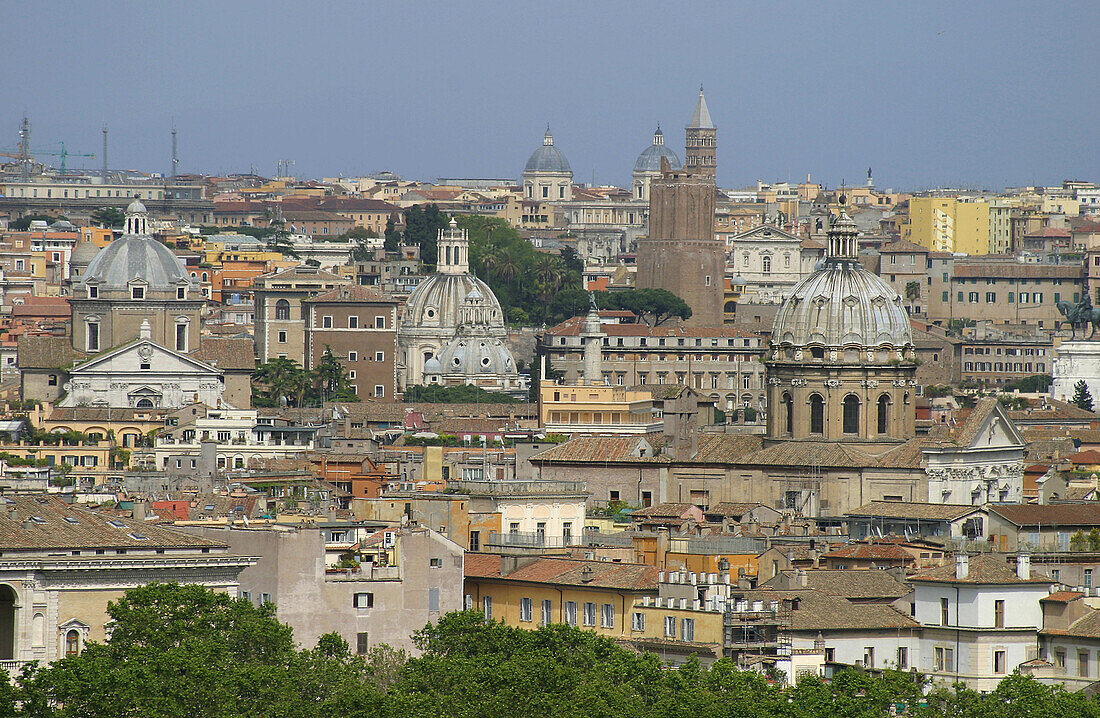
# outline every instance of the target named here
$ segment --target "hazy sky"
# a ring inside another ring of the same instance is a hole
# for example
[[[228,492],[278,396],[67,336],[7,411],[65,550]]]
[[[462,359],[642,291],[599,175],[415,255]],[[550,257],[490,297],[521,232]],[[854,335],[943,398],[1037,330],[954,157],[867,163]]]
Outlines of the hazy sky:
[[[274,173],[277,159],[294,159],[297,176],[349,175],[389,169],[411,178],[450,176],[518,176],[549,122],[579,181],[623,184],[659,121],[670,145],[683,157],[683,132],[702,82],[718,132],[718,182],[727,188],[776,179],[861,182],[869,165],[880,187],[915,189],[946,185],[994,187],[1059,182],[1065,178],[1100,180],[1100,2],[685,2],[519,2],[243,2],[13,2],[0,3],[5,36],[0,48],[0,147],[14,148],[23,111],[32,119],[32,145],[100,153],[102,123],[109,124],[111,166],[165,172],[170,170],[170,126],[176,121],[181,171]],[[70,158],[70,166],[99,166],[99,161]]]

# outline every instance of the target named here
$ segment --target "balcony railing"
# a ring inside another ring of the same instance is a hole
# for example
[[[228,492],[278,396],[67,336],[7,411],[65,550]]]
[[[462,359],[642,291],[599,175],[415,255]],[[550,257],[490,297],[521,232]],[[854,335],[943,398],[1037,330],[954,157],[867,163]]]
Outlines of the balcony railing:
[[[511,532],[505,533],[491,532],[485,548],[540,549],[565,548],[584,545],[583,539],[576,535],[564,536],[550,535],[538,532]]]

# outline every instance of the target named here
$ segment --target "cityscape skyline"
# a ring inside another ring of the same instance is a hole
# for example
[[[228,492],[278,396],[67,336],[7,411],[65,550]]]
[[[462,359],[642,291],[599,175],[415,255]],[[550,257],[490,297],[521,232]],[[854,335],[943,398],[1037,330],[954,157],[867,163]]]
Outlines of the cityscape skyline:
[[[284,5],[260,14],[255,3],[198,4],[199,12],[176,7],[45,3],[21,11],[20,32],[3,51],[10,69],[16,57],[37,57],[16,74],[24,88],[0,113],[0,146],[14,147],[23,113],[31,119],[33,148],[100,154],[102,125],[109,125],[111,167],[169,172],[171,127],[179,129],[180,172],[274,172],[279,160],[292,159],[294,172],[303,177],[346,176],[388,170],[416,179],[456,176],[519,177],[525,159],[540,143],[547,122],[581,182],[626,185],[631,167],[660,122],[669,144],[679,152],[698,86],[703,83],[719,133],[718,183],[723,186],[812,178],[831,186],[861,183],[870,165],[880,186],[916,190],[948,185],[990,189],[1097,176],[1096,155],[1079,151],[1100,141],[1094,118],[1100,103],[1075,68],[1094,67],[1099,55],[1086,34],[1100,12],[1094,4],[1072,5],[1054,19],[1032,5],[920,3],[916,8],[846,5],[842,12],[802,4],[783,16],[757,7],[699,3],[667,18],[658,4],[581,6],[573,3],[531,11],[493,2],[462,9],[434,2],[408,7],[327,6],[319,10]],[[66,39],[47,54],[32,51],[49,34]],[[98,168],[100,160],[70,157],[70,167]],[[117,37],[104,53],[103,29]]]

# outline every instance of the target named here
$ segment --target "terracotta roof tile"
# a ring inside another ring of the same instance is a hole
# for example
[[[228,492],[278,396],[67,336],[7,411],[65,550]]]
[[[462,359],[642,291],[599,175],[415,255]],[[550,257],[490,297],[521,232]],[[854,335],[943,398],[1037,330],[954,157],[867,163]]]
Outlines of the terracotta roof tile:
[[[192,358],[209,364],[220,370],[246,370],[251,371],[256,368],[255,350],[254,343],[251,339],[234,337],[203,337],[198,350],[191,354]]]
[[[575,438],[534,455],[530,460],[570,463],[577,462],[608,463],[613,462],[636,463],[670,463],[670,458],[663,455],[642,457],[638,455],[638,447],[643,438],[634,436],[595,436]]]
[[[957,568],[955,563],[929,569],[908,578],[912,582],[964,583],[983,584],[1001,584],[1052,583],[1051,578],[1032,571],[1030,578],[1026,580],[1018,577],[1014,568],[1008,564],[1002,554],[979,554],[968,558],[968,570],[966,578],[960,579],[956,577]]]
[[[1043,505],[1031,504],[991,506],[989,510],[1017,526],[1028,526],[1041,525],[1047,527],[1100,526],[1100,502],[1090,503],[1076,504],[1051,504]]]
[[[845,515],[851,517],[863,517],[952,521],[963,517],[975,511],[979,511],[980,507],[968,505],[942,504],[933,504],[914,502],[874,501],[851,510]]]
[[[657,592],[658,569],[652,565],[540,557],[502,576],[501,555],[494,554],[468,553],[465,560],[465,576],[471,579],[487,579],[499,581],[556,584],[607,589],[647,592]],[[590,569],[590,573],[585,573],[584,568]]]

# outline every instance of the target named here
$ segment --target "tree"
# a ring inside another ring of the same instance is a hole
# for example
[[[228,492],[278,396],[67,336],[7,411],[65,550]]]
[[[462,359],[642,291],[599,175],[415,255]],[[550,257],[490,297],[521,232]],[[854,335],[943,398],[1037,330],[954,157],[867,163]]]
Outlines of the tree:
[[[90,216],[92,221],[105,228],[116,228],[123,227],[125,223],[125,213],[120,209],[113,207],[102,207],[92,212]]]
[[[274,619],[274,604],[256,605],[195,585],[153,584],[128,590],[122,598],[108,606],[113,628],[106,643],[89,643],[80,655],[67,657],[36,675],[33,684],[58,705],[57,716],[159,718],[194,716],[217,718],[245,715],[316,716],[342,715],[361,716],[378,714],[381,698],[362,659],[351,656],[344,641],[334,634],[323,636],[315,650],[298,651],[290,628]]]
[[[417,205],[408,208],[405,213],[406,230],[404,236],[405,244],[420,246],[420,257],[423,264],[433,265],[437,264],[437,239],[439,230],[446,230],[450,220],[444,215],[434,203],[425,206]]]
[[[1082,379],[1074,384],[1074,392],[1071,403],[1082,409],[1089,411],[1093,411],[1093,400],[1087,384],[1085,380]]]
[[[407,403],[523,403],[518,399],[514,398],[507,394],[489,391],[477,386],[469,385],[451,386],[447,387],[435,385],[414,385],[406,388],[402,400]]]
[[[916,301],[920,299],[920,283],[917,281],[911,281],[906,283],[905,288],[905,296],[908,301]]]
[[[280,219],[276,219],[271,222],[270,231],[266,236],[266,248],[268,251],[277,252],[286,257],[298,259],[299,256],[294,249],[290,234],[286,227],[285,220]]]
[[[371,257],[371,249],[374,243],[369,240],[378,239],[378,234],[373,229],[357,226],[340,236],[340,239],[351,242],[355,242],[356,246],[351,255],[352,260],[360,262],[369,260]]]
[[[283,357],[277,357],[258,367],[253,373],[253,390],[254,402],[259,406],[278,406],[294,397],[301,383],[300,375],[305,372],[295,360]]]
[[[343,366],[332,352],[331,347],[327,345],[317,365],[316,374],[321,392],[321,400],[359,401],[358,396],[352,391],[348,376]]]
[[[401,233],[396,230],[394,219],[391,215],[387,220],[384,236],[384,248],[386,252],[397,252],[401,238]]]
[[[44,221],[48,223],[52,223],[58,219],[48,215],[36,214],[31,214],[11,221],[8,226],[12,231],[25,231],[29,229],[32,222],[37,221]]]

